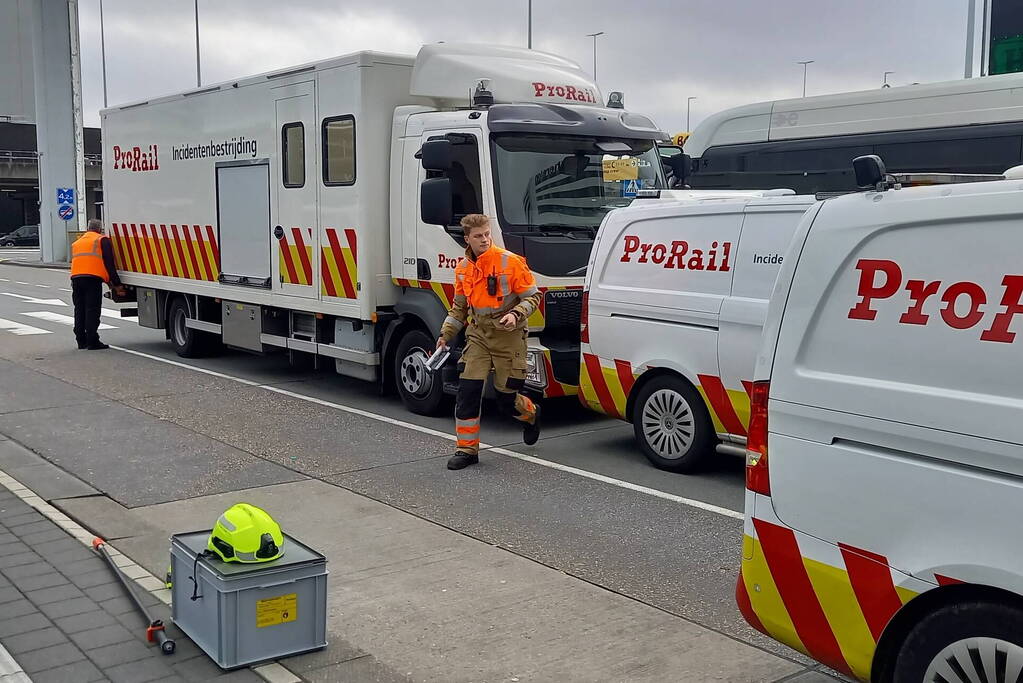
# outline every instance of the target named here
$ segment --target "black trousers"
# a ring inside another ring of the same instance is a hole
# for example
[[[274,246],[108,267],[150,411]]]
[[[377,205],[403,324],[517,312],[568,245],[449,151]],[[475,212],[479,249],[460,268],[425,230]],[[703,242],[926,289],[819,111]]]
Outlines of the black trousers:
[[[102,305],[102,279],[94,276],[78,276],[72,279],[72,299],[74,307],[74,332],[79,348],[99,343],[98,330]]]

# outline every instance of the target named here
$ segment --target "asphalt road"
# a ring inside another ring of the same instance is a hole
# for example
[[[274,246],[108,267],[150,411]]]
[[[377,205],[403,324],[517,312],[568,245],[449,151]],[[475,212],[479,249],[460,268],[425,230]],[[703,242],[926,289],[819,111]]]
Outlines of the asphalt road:
[[[73,350],[69,281],[64,271],[0,264],[0,377],[0,430],[53,462],[87,431],[90,445],[74,461],[54,462],[128,509],[310,477],[359,493],[798,662],[810,663],[747,627],[734,606],[734,584],[739,562],[744,473],[741,458],[720,455],[715,468],[696,477],[655,470],[632,444],[632,426],[590,413],[573,401],[547,402],[543,438],[533,447],[524,446],[518,428],[484,414],[482,440],[492,448],[481,453],[481,465],[453,474],[443,466],[451,450],[451,419],[408,414],[395,396],[381,396],[376,386],[323,371],[299,371],[289,367],[286,357],[227,352],[214,358],[184,359],[176,357],[160,331],[141,328],[105,300],[103,340],[122,349],[87,353]],[[97,404],[85,400],[85,394],[105,396],[104,419],[120,414],[118,430],[96,430]],[[190,448],[170,447],[190,432],[201,436]],[[137,415],[160,417],[140,429],[129,428]],[[111,452],[144,454],[137,458],[109,459]],[[207,475],[210,459],[219,463],[216,478]],[[182,366],[208,372],[180,372]]]

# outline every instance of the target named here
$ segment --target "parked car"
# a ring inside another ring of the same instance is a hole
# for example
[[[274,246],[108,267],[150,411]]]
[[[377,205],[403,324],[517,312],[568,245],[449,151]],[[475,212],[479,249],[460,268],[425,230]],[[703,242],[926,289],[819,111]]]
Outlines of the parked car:
[[[0,246],[4,247],[25,246],[39,246],[39,225],[24,225],[7,234],[0,237]]]

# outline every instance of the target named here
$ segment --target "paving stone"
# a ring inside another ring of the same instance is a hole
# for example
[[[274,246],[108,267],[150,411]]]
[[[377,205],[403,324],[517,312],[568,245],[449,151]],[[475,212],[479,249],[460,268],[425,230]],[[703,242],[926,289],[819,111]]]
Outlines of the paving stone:
[[[243,668],[222,675],[212,680],[221,683],[265,683],[261,677],[254,673],[251,669]]]
[[[133,640],[133,636],[129,631],[119,624],[114,624],[69,634],[71,639],[79,647],[86,651],[100,647]]]
[[[122,596],[113,598],[99,603],[101,608],[112,615],[117,616],[131,612],[138,609],[133,602],[122,594]]]
[[[6,547],[4,554],[0,555],[0,570],[3,570],[6,576],[6,570],[13,567],[28,564],[34,564],[42,561],[41,557],[35,553],[30,551],[27,546],[20,544],[15,545],[21,545],[21,549]]]
[[[18,618],[39,611],[33,603],[26,599],[22,598],[5,604],[1,613],[3,618]]]
[[[51,619],[55,619],[98,610],[98,604],[86,597],[80,597],[60,602],[41,605],[38,608]]]
[[[59,570],[70,578],[82,575],[104,571],[111,575],[111,571],[105,561],[98,557],[86,557],[75,559],[69,559],[62,562],[55,559],[50,559],[51,564],[57,567]],[[61,555],[66,555],[66,553],[61,553]]]
[[[79,543],[78,547],[59,551],[47,558],[51,563],[59,567],[63,567],[66,563],[71,563],[87,559],[95,559],[99,561],[101,565],[106,566],[104,561],[83,545]]]
[[[173,672],[169,666],[162,661],[162,655],[160,659],[152,657],[104,669],[106,675],[112,683],[145,683],[172,676]]]
[[[0,573],[0,588],[3,588],[11,586],[11,583]],[[1,541],[0,543],[0,547],[4,547]]]
[[[85,659],[85,655],[77,648],[68,644],[58,644],[24,653],[16,659],[27,674],[33,675],[37,672],[71,663]]]
[[[37,605],[43,605],[63,600],[69,600],[84,597],[82,591],[70,584],[47,588],[34,591],[26,592],[25,597]]]
[[[97,602],[101,602],[109,600],[113,598],[125,596],[124,588],[120,582],[114,580],[109,583],[84,588],[84,593],[90,598]]]
[[[51,522],[49,528],[41,531],[35,532],[30,535],[23,537],[23,542],[34,548],[48,545],[58,540],[68,537],[68,533]]]
[[[39,554],[49,559],[55,557],[64,552],[79,548],[86,549],[86,547],[82,542],[71,536],[66,537],[46,545],[37,547],[36,550]]]
[[[72,633],[117,623],[114,617],[105,611],[97,608],[96,610],[61,618],[54,620],[55,625],[66,633]]]
[[[0,639],[4,639],[11,636],[45,628],[52,623],[42,613],[33,613],[14,620],[4,620],[0,621]]]
[[[133,640],[92,649],[87,652],[88,657],[99,667],[105,671],[109,668],[127,663],[140,661],[156,654],[145,645],[137,640]]]
[[[35,590],[62,585],[66,585],[68,582],[65,576],[54,571],[48,571],[45,573],[38,573],[33,576],[29,576],[18,578],[12,577],[8,577],[14,585],[24,592],[29,592]]]
[[[47,563],[41,561],[35,563],[25,564],[7,568],[2,571],[8,580],[13,582],[17,579],[34,576],[38,576],[44,571],[43,568]],[[44,570],[48,573],[54,571],[48,568]]]
[[[39,523],[46,520],[41,514],[26,505],[26,511],[4,518],[4,526],[12,533],[16,535],[21,535],[19,528],[29,524]]]
[[[22,653],[55,645],[69,642],[66,636],[56,627],[51,626],[43,629],[15,635],[4,639],[3,645],[11,654],[16,656]]]
[[[22,592],[12,585],[9,585],[0,589],[0,605],[23,597]],[[1,607],[0,611],[2,611]]]
[[[177,661],[179,655],[177,651],[173,657],[176,661],[171,663],[174,671],[179,675],[187,680],[194,681],[207,681],[218,677],[225,673],[222,669],[218,666],[204,653],[200,656],[185,660]]]
[[[186,683],[186,679],[181,678],[180,676],[173,675],[168,677],[162,678],[155,681],[152,683]]]
[[[15,535],[20,537],[24,540],[31,537],[33,534],[51,530],[54,528],[54,524],[37,513],[35,515],[36,519],[30,522],[18,524],[8,524],[8,529]]]
[[[32,675],[32,683],[92,683],[107,680],[100,670],[92,663],[85,660],[39,672]]]
[[[108,567],[97,570],[81,574],[74,574],[69,577],[72,583],[81,588],[86,588],[104,584],[117,580],[111,569]]]

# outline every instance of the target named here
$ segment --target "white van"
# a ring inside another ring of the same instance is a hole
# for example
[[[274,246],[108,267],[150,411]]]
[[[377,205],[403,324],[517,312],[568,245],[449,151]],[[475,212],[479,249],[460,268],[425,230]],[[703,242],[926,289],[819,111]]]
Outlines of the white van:
[[[749,386],[771,289],[788,245],[802,214],[816,201],[812,196],[795,196],[790,189],[740,192],[674,192],[671,199],[639,200],[629,207],[611,212],[602,223],[590,258],[584,292],[579,399],[590,409],[632,422],[640,448],[654,465],[675,472],[692,472],[707,462],[716,449],[743,455],[749,414]]]
[[[774,638],[859,680],[910,682],[1016,682],[1023,667],[1023,563],[1020,552],[1020,521],[1023,517],[1023,173],[1013,168],[1003,181],[868,192],[827,200],[808,212],[793,240],[775,286],[754,377],[752,415],[748,445],[745,538],[736,600],[749,623]]]

